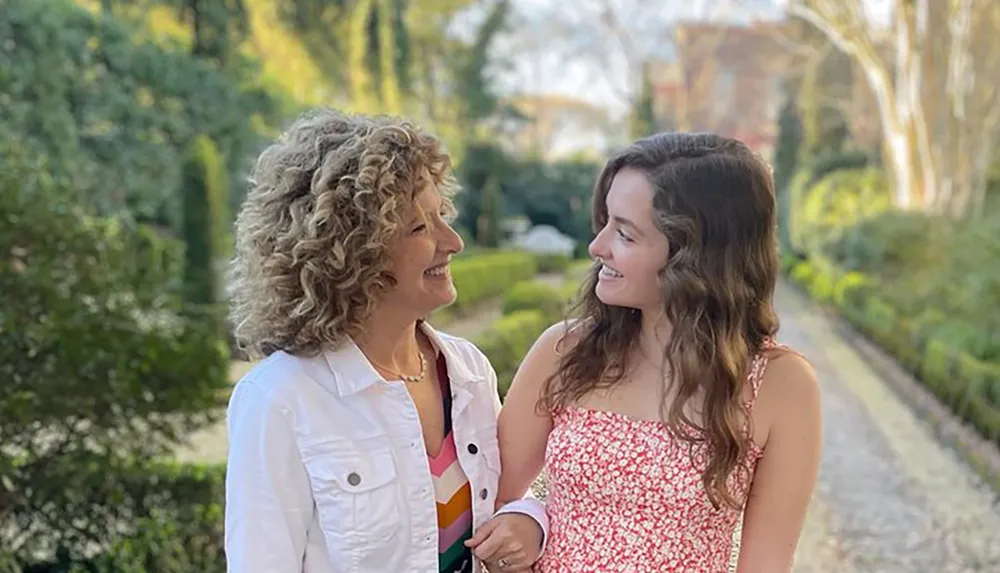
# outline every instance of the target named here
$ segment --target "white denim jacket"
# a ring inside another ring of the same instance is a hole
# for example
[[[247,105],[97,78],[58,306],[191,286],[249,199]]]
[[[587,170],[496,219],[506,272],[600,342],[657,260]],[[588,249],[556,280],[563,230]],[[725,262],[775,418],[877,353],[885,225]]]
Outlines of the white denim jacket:
[[[236,385],[228,409],[229,454],[226,482],[225,547],[229,573],[437,573],[438,569],[438,529],[432,481],[417,411],[404,384],[384,381],[355,344],[351,343],[308,359],[277,352],[260,363]],[[470,342],[437,332],[424,323],[422,328],[446,358],[453,395],[453,429],[461,466],[469,479],[473,494],[473,526],[479,528],[493,516],[500,468],[496,421],[500,405],[495,372],[484,355]],[[541,526],[547,539],[548,523],[542,503],[528,497],[500,510],[530,514]]]

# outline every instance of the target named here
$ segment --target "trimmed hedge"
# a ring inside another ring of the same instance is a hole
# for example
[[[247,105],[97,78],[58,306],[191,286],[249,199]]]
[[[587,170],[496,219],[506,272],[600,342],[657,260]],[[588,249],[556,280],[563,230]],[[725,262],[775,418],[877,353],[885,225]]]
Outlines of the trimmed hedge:
[[[789,276],[815,299],[838,309],[846,320],[888,352],[920,380],[944,403],[985,437],[1000,446],[1000,363],[981,360],[962,349],[956,348],[951,336],[944,336],[940,325],[927,323],[907,316],[897,308],[885,294],[880,292],[873,278],[857,272],[846,271],[826,259],[815,257],[809,261],[787,262]]]
[[[537,310],[519,310],[497,320],[492,327],[475,341],[477,345],[488,357],[497,374],[499,392],[502,400],[504,398],[520,362],[531,347],[546,329],[550,323],[542,312]]]
[[[484,254],[456,259],[451,266],[451,273],[458,295],[457,299],[453,306],[458,309],[465,309],[476,303],[502,294],[519,281],[529,279],[538,273],[538,264],[534,255],[525,252],[497,251]]]
[[[566,309],[568,299],[561,290],[541,281],[532,280],[516,283],[504,296],[502,306],[502,314],[508,315],[521,310],[535,310],[540,311],[548,322],[553,322],[561,318]]]
[[[189,301],[200,304],[213,304],[221,298],[217,265],[227,252],[229,217],[227,202],[228,182],[221,156],[214,142],[208,136],[200,135],[189,144],[188,153],[183,165],[182,190],[182,218],[185,243],[185,263],[184,274],[185,294]]]
[[[543,273],[564,273],[570,266],[573,260],[569,256],[558,254],[543,254],[535,254],[535,256],[538,266],[538,272]]]

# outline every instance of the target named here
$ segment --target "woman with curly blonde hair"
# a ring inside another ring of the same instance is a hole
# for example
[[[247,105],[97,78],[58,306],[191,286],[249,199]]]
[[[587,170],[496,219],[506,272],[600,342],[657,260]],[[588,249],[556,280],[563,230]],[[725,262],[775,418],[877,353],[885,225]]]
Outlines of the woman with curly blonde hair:
[[[435,138],[408,123],[394,118],[353,116],[322,109],[300,118],[278,142],[262,153],[251,175],[249,192],[237,221],[231,295],[236,339],[251,357],[263,360],[236,385],[228,409],[229,450],[226,491],[226,552],[231,573],[478,572],[478,557],[504,571],[525,570],[538,558],[547,518],[532,499],[517,500],[493,516],[500,466],[495,422],[499,407],[495,374],[485,356],[470,342],[435,331],[423,318],[456,297],[448,261],[464,247],[450,223],[453,189],[449,159]],[[473,530],[491,533],[489,543],[472,543]]]

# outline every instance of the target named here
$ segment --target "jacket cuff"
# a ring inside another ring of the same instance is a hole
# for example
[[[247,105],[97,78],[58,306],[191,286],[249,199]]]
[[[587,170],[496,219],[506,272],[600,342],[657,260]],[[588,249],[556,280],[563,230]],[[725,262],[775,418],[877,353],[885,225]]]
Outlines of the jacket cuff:
[[[525,497],[525,498],[507,503],[497,510],[494,515],[498,515],[506,513],[517,513],[527,515],[536,521],[542,530],[542,541],[539,553],[539,559],[544,552],[549,534],[549,519],[545,509],[544,503],[532,497]]]

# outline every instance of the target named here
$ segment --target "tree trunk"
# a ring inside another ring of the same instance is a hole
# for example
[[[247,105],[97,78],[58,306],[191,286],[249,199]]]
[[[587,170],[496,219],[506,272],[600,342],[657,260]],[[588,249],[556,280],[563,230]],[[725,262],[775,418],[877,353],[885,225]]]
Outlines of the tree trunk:
[[[368,24],[372,11],[374,0],[358,0],[350,14],[349,28],[347,41],[348,65],[348,74],[350,82],[350,92],[353,106],[356,111],[363,113],[373,113],[377,108],[372,80],[366,61],[369,39]]]
[[[390,115],[400,115],[402,111],[400,85],[396,65],[396,41],[394,29],[394,17],[392,3],[388,0],[378,0],[377,8],[378,20],[378,38],[379,64],[382,110]]]

